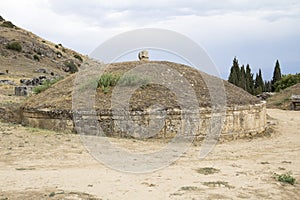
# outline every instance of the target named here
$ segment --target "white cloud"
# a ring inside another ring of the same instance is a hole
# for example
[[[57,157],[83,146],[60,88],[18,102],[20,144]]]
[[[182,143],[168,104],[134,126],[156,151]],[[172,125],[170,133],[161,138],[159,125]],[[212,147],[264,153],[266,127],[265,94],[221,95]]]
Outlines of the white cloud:
[[[170,29],[184,34],[201,44],[212,53],[213,58],[219,66],[228,66],[228,62],[235,56],[249,59],[250,64],[254,63],[263,67],[268,64],[264,59],[276,59],[283,54],[286,63],[296,63],[300,61],[296,56],[300,54],[300,43],[299,39],[300,31],[300,1],[296,0],[222,0],[209,1],[205,0],[192,0],[188,1],[172,0],[157,0],[145,1],[131,0],[127,1],[115,0],[111,1],[101,0],[28,0],[24,1],[14,0],[0,0],[0,13],[4,17],[18,25],[54,42],[61,43],[69,47],[84,53],[89,53],[99,44],[117,34],[136,28],[150,27]],[[275,62],[271,60],[269,64]]]

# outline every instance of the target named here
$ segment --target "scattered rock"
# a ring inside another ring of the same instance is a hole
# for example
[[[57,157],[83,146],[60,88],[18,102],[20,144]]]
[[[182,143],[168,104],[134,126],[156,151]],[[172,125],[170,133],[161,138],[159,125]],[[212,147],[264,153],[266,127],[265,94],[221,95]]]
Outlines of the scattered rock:
[[[29,86],[18,86],[16,87],[15,88],[15,95],[18,96],[27,96],[32,93],[32,91],[33,87]]]
[[[17,85],[13,82],[15,81],[5,80],[0,80],[0,84],[14,85]]]
[[[46,69],[40,68],[41,69],[36,69],[35,72],[38,73],[47,73]]]

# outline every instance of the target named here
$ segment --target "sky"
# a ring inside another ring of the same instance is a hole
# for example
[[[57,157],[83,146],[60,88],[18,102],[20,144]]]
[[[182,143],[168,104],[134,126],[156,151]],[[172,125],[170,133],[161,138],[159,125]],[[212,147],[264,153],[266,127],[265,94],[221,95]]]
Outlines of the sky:
[[[271,79],[276,60],[279,60],[283,74],[300,72],[300,0],[294,0],[191,0],[187,1],[177,0],[153,0],[149,1],[133,0],[54,0],[0,0],[0,15],[7,20],[12,22],[16,25],[32,32],[39,36],[55,43],[60,43],[83,54],[88,55],[99,45],[112,37],[130,30],[142,28],[161,28],[175,31],[188,37],[204,48],[217,67],[222,78],[227,79],[228,77],[233,58],[237,57],[240,64],[250,64],[252,72],[256,73],[260,67],[263,73],[263,79]],[[154,58],[160,57],[157,52]],[[167,58],[172,62],[172,56]]]

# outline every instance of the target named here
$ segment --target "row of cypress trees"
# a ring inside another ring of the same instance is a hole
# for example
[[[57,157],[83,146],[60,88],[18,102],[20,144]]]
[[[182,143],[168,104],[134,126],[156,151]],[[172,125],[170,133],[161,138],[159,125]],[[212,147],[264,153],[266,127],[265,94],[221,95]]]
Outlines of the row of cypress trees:
[[[230,70],[228,81],[233,84],[245,90],[251,94],[254,95],[260,94],[263,92],[274,92],[275,90],[274,84],[282,78],[280,66],[279,62],[277,59],[275,66],[273,74],[273,77],[271,81],[264,81],[262,75],[261,69],[259,69],[259,72],[254,75],[251,71],[250,65],[248,64],[247,63],[246,68],[244,65],[240,66],[237,58],[235,57],[233,60],[233,64]]]

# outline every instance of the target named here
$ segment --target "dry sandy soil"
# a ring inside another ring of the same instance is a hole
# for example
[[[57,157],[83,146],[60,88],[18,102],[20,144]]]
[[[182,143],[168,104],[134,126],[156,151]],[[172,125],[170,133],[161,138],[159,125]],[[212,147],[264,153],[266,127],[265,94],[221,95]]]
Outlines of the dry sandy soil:
[[[270,121],[275,131],[272,135],[251,139],[244,139],[218,144],[210,154],[204,159],[198,159],[200,146],[193,146],[174,163],[160,170],[150,173],[135,174],[116,171],[107,167],[93,159],[82,144],[78,135],[59,133],[4,123],[0,123],[0,199],[132,199],[299,199],[300,195],[300,112],[269,109],[268,114],[275,119]],[[110,139],[114,144],[119,145],[123,148],[142,150],[146,148],[155,149],[165,145],[164,143],[140,141],[124,139]],[[274,173],[281,174],[291,172],[298,182],[294,185],[279,182],[274,179]],[[201,170],[204,166],[216,169],[212,174],[204,175]]]

